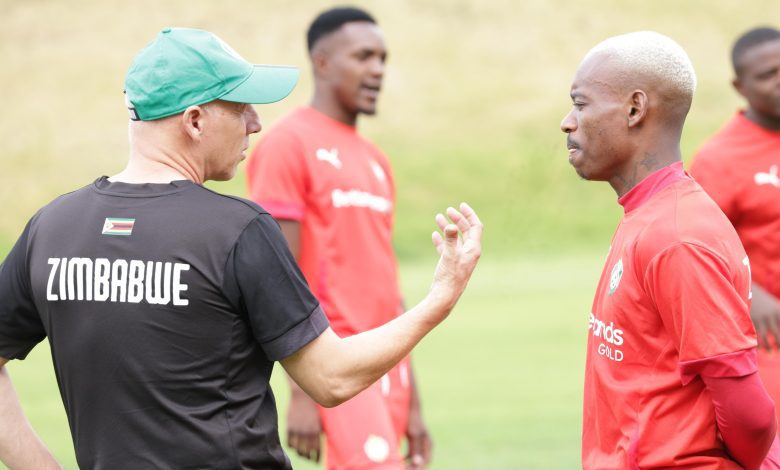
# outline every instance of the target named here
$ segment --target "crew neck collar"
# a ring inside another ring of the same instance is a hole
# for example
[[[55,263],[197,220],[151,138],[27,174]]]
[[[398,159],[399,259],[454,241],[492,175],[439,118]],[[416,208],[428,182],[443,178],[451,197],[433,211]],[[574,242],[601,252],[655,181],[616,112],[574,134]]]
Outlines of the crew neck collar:
[[[627,214],[638,208],[650,199],[656,194],[668,186],[677,182],[690,178],[684,170],[682,161],[678,161],[654,172],[648,176],[625,194],[618,199],[618,203],[623,206],[625,214]]]
[[[93,183],[93,188],[99,193],[119,196],[132,197],[155,197],[180,192],[191,188],[197,186],[192,180],[176,180],[169,183],[140,183],[138,184],[114,181],[110,181],[108,176],[102,176]]]
[[[303,107],[302,110],[307,113],[314,115],[318,119],[325,121],[331,125],[342,129],[347,132],[353,133],[357,132],[356,126],[351,126],[333,118],[326,114],[309,105]]]
[[[754,131],[758,133],[763,133],[768,134],[774,137],[780,136],[780,130],[776,130],[764,127],[748,118],[745,110],[741,110],[736,113],[736,118],[741,121],[743,125],[749,127]]]

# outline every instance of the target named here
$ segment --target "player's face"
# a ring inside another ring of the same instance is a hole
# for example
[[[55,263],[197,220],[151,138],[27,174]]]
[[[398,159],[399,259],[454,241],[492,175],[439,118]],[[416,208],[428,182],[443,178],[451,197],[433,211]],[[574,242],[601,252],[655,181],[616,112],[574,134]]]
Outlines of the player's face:
[[[751,108],[759,114],[775,120],[780,120],[780,39],[759,44],[745,51],[739,63],[740,73],[734,83],[735,87],[747,100]]]
[[[367,22],[351,22],[345,24],[329,38],[328,65],[323,77],[330,85],[339,104],[349,113],[355,114],[362,113],[371,115],[376,113],[377,101],[381,89],[387,55],[383,34],[377,25]]]
[[[204,132],[204,138],[208,138],[210,151],[207,158],[205,171],[207,180],[225,181],[231,179],[235,174],[238,164],[246,158],[245,152],[248,147],[248,135],[261,131],[261,125],[257,114],[252,105],[217,100],[207,105],[207,111],[214,118],[209,120],[210,125]]]
[[[561,130],[567,134],[567,147],[569,151],[569,162],[580,177],[587,180],[608,181],[620,174],[621,167],[627,160],[625,148],[626,135],[625,116],[623,112],[625,106],[615,82],[615,77],[604,57],[596,55],[583,62],[577,72],[571,88],[572,109],[561,122]]]

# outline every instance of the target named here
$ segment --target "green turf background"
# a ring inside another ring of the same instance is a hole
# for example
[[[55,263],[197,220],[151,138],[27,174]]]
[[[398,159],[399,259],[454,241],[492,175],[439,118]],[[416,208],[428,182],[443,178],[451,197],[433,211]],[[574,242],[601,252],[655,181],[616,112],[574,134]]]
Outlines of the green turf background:
[[[686,160],[741,104],[730,87],[729,48],[735,36],[747,28],[780,18],[778,0],[593,0],[586,2],[555,0],[399,0],[355,3],[374,11],[386,34],[390,57],[378,116],[361,121],[361,131],[385,149],[394,163],[398,192],[396,240],[405,294],[411,303],[423,296],[435,261],[428,241],[435,211],[467,199],[479,212],[486,224],[484,260],[454,316],[421,344],[415,355],[426,415],[435,439],[435,469],[577,468],[582,371],[587,311],[612,231],[621,213],[609,186],[579,181],[567,164],[564,138],[557,126],[570,107],[568,87],[579,60],[592,45],[610,35],[650,28],[674,37],[689,52],[700,81],[681,147]],[[126,118],[121,91],[124,73],[134,54],[163,27],[174,25],[206,28],[216,32],[251,62],[295,63],[303,69],[301,84],[285,102],[257,108],[266,126],[310,97],[311,83],[303,45],[304,30],[314,14],[332,3],[317,0],[209,1],[0,0],[0,257],[6,253],[29,217],[42,205],[58,195],[121,169],[127,155]],[[9,365],[30,419],[67,468],[75,468],[69,437],[46,348],[42,344],[26,362]],[[225,192],[245,194],[242,174],[235,181],[212,185]],[[285,384],[278,373],[274,380],[282,410],[286,399]]]

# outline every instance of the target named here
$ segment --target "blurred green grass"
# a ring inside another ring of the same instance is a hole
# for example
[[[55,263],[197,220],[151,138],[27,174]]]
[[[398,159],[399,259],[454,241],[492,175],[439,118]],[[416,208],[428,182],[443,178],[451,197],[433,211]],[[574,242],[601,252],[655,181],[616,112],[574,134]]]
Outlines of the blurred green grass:
[[[435,441],[433,469],[569,469],[578,467],[581,406],[583,353],[587,327],[586,316],[603,258],[601,253],[506,260],[495,254],[486,254],[461,302],[449,318],[418,346],[414,356],[425,416]],[[38,346],[25,361],[12,361],[8,367],[27,414],[35,428],[67,469],[76,469],[71,442],[46,343]],[[410,303],[419,300],[428,288],[435,259],[432,253],[419,262],[402,266],[403,286]],[[288,389],[281,370],[278,366],[272,380],[280,412],[280,429],[283,438]],[[315,469],[314,465],[291,456],[296,469]]]

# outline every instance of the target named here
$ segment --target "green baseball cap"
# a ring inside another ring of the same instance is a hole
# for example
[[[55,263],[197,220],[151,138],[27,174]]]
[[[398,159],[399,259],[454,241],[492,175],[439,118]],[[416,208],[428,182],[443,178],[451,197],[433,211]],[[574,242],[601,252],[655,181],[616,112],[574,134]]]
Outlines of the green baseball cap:
[[[298,67],[273,65],[253,65],[246,61],[226,43],[212,33],[202,30],[186,28],[166,28],[136,56],[127,73],[125,81],[126,103],[132,120],[155,120],[183,112],[187,107],[207,103],[218,99],[240,103],[261,104],[276,102],[287,96],[297,83],[299,72]]]

